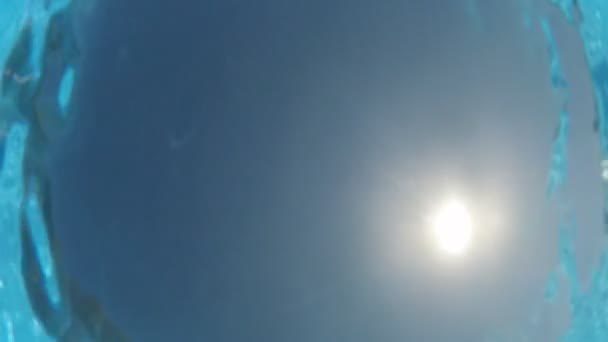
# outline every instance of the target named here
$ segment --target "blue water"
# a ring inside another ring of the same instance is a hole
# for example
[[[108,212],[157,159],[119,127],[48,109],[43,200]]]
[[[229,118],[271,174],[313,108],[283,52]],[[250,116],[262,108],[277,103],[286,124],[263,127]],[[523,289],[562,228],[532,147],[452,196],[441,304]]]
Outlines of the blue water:
[[[598,172],[602,172],[604,196],[604,223],[608,226],[608,178],[604,174],[605,162],[608,158],[608,112],[605,104],[608,99],[608,26],[608,3],[600,0],[552,0],[561,10],[566,20],[577,27],[583,43],[587,64],[593,84],[596,105],[597,127],[603,163],[598,168]],[[563,341],[608,341],[608,252],[607,248],[593,273],[592,280],[588,288],[582,290],[577,272],[572,237],[575,226],[571,219],[563,218],[560,228],[559,252],[560,260],[560,273],[567,279],[569,287],[570,325],[563,336]],[[562,182],[567,181],[566,172],[566,147],[568,139],[567,132],[567,99],[564,99],[560,113],[558,133],[555,138],[552,154],[552,164],[549,179],[549,194],[558,191]],[[551,35],[549,24],[545,19],[542,24],[546,35],[549,48],[551,78],[554,88],[564,91],[567,87],[564,76],[560,69],[557,49]],[[550,283],[555,281],[550,278]]]
[[[26,147],[38,133],[32,122],[36,110],[29,112],[35,99],[32,92],[45,80],[46,48],[53,18],[70,7],[70,0],[60,0],[44,1],[4,0],[0,6],[0,62],[3,72],[0,102],[0,117],[8,130],[3,142],[4,158],[0,178],[0,236],[0,316],[0,340],[5,341],[50,341],[55,340],[48,336],[39,317],[35,315],[27,293],[21,266],[23,253],[20,229],[22,219],[29,221],[29,233],[34,244],[33,256],[40,268],[38,277],[45,301],[54,313],[54,324],[60,326],[70,320],[69,305],[63,295],[53,254],[47,225],[43,216],[38,187],[41,183],[37,180],[38,174],[32,177],[24,170]],[[56,100],[60,111],[66,111],[74,83],[73,69],[68,69],[61,84],[61,89]]]
[[[70,0],[4,0],[0,4],[0,65],[3,71],[0,104],[0,117],[9,128],[3,139],[4,153],[0,179],[0,296],[0,341],[54,341],[43,327],[41,320],[32,309],[22,274],[21,262],[23,253],[19,222],[24,216],[30,223],[31,234],[35,245],[35,256],[39,262],[45,295],[59,320],[76,321],[73,304],[62,289],[59,272],[53,256],[53,248],[39,198],[29,185],[30,179],[24,178],[24,152],[28,143],[28,134],[37,134],[32,128],[31,117],[23,113],[18,104],[23,100],[18,86],[40,83],[44,76],[44,58],[51,18],[71,5]],[[576,226],[573,215],[565,214],[560,220],[560,237],[558,247],[560,261],[556,272],[548,275],[545,299],[550,302],[563,290],[557,287],[558,277],[567,279],[571,321],[561,340],[583,342],[608,341],[608,248],[594,271],[590,285],[582,289],[576,267],[573,237]],[[592,81],[596,103],[598,140],[604,162],[598,166],[598,172],[606,172],[604,179],[604,213],[608,228],[608,106],[608,2],[600,0],[552,0],[564,13],[564,19],[578,28]],[[554,38],[549,20],[541,15],[539,25],[546,38],[549,73],[559,110],[556,116],[556,128],[550,158],[547,186],[547,201],[560,201],[559,193],[564,183],[568,181],[567,168],[577,166],[568,164],[569,86],[560,61],[560,49]],[[63,70],[53,102],[63,117],[69,113],[72,92],[77,83],[77,70],[71,66]],[[21,33],[31,28],[31,46],[16,70],[9,63],[13,51],[20,42]],[[477,1],[467,0],[465,6],[478,25],[484,22]],[[534,18],[525,5],[523,22],[526,29],[532,29]],[[84,334],[78,340],[101,339]]]

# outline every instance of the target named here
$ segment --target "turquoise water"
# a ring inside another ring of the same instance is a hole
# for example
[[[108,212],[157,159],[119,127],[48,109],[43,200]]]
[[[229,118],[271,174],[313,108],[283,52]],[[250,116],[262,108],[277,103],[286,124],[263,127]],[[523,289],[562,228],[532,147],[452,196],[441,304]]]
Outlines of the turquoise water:
[[[7,127],[4,138],[4,159],[0,177],[0,246],[0,341],[51,341],[35,315],[30,305],[21,273],[21,262],[22,248],[19,230],[21,209],[25,210],[25,215],[30,223],[32,238],[36,247],[35,252],[41,267],[44,286],[50,303],[57,312],[62,312],[65,305],[60,293],[58,281],[51,254],[47,228],[41,217],[41,208],[37,197],[25,192],[23,171],[25,147],[30,126],[28,121],[21,115],[15,115],[18,94],[29,86],[41,81],[43,74],[44,52],[47,41],[50,18],[70,6],[70,1],[62,0],[43,1],[39,0],[4,0],[0,6],[0,62],[3,72],[0,106],[3,127]],[[63,107],[67,107],[74,79],[73,70],[65,76],[58,100]],[[20,63],[14,63],[15,48],[21,41],[22,33],[31,28],[31,38]]]
[[[568,287],[570,322],[568,329],[563,335],[562,341],[608,341],[608,250],[604,251],[598,266],[594,269],[591,281],[587,288],[582,288],[577,272],[573,241],[575,226],[574,220],[568,214],[560,223],[559,262],[558,271],[566,280]],[[602,175],[604,191],[604,223],[608,225],[608,174],[605,174],[605,160],[608,160],[608,128],[607,124],[608,114],[605,104],[608,97],[608,2],[596,0],[553,0],[554,4],[560,8],[566,20],[577,27],[584,46],[584,51],[595,94],[596,112],[596,124],[602,156],[602,162],[598,170]],[[555,136],[551,153],[551,165],[547,190],[549,197],[555,200],[554,196],[560,189],[563,183],[567,181],[567,153],[569,116],[568,111],[568,85],[560,64],[558,48],[553,39],[549,22],[543,17],[541,24],[547,41],[551,79],[552,84],[561,103],[557,132]],[[547,283],[546,299],[551,301],[557,293],[557,280],[553,275]]]

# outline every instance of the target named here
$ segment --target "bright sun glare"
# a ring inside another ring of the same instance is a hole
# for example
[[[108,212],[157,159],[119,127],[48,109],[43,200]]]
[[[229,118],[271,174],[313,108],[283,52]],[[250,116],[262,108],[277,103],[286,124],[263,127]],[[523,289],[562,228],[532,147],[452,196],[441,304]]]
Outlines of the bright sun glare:
[[[441,206],[435,214],[432,220],[433,231],[440,248],[444,251],[452,255],[463,255],[470,245],[472,237],[472,221],[471,216],[467,208],[462,201],[455,200],[450,200]]]

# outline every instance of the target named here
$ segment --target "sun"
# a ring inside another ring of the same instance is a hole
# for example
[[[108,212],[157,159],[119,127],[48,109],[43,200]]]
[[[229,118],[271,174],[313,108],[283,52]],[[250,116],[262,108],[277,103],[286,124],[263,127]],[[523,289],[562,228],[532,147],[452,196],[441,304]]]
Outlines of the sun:
[[[471,243],[473,232],[473,227],[471,215],[465,204],[461,200],[451,199],[440,206],[432,219],[432,229],[440,249],[449,254],[457,256],[462,255],[469,249]]]

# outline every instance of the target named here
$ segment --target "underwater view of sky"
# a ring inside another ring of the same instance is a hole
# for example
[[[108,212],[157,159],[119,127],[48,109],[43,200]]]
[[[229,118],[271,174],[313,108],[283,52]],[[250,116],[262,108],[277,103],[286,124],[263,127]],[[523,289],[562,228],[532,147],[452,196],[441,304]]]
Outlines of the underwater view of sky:
[[[559,294],[551,304],[543,301],[546,279],[557,263],[558,211],[545,194],[551,147],[560,103],[551,87],[546,42],[537,20],[542,13],[551,23],[571,95],[570,164],[565,192],[575,214],[578,267],[584,283],[602,248],[601,186],[597,137],[593,132],[593,94],[578,33],[548,1],[510,1],[479,1],[474,9],[464,1],[428,0],[308,0],[203,0],[199,1],[107,0],[99,3],[79,32],[84,56],[80,80],[73,96],[76,119],[55,152],[52,180],[61,191],[56,194],[56,224],[69,272],[106,305],[110,314],[135,341],[386,342],[419,341],[483,341],[492,337],[514,339],[525,332],[538,342],[558,340],[568,326],[567,297]],[[429,234],[429,216],[450,195],[467,202],[475,227],[469,251],[457,258],[439,252]]]

